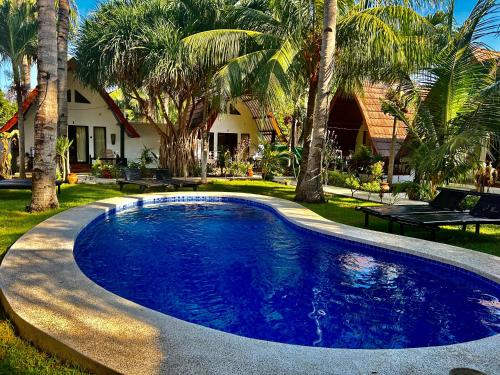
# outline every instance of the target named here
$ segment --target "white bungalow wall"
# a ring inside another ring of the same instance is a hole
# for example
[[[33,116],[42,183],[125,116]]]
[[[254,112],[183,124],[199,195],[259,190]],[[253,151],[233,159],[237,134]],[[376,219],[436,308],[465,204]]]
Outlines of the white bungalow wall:
[[[93,127],[106,127],[106,148],[119,155],[120,151],[120,126],[112,111],[109,108],[107,104],[98,92],[86,87],[78,80],[73,72],[68,71],[68,90],[71,90],[71,102],[68,103],[68,126],[87,126],[89,129],[89,155],[94,158]],[[34,145],[34,130],[35,106],[33,104],[26,116],[26,149],[28,153]],[[75,103],[75,90],[78,90],[91,103]],[[117,135],[114,146],[111,141],[111,134]],[[125,147],[126,157],[129,156]],[[125,134],[126,142],[129,137]]]
[[[120,126],[113,113],[99,93],[83,85],[71,70],[68,74],[68,90],[71,90],[71,100],[68,104],[68,125],[87,126],[89,138],[89,155],[95,160],[93,133],[95,127],[106,127],[106,148],[116,155],[120,155]],[[248,107],[241,101],[236,101],[235,106],[241,115],[220,114],[216,120],[211,130],[214,135],[214,153],[217,154],[217,141],[218,133],[238,133],[238,144],[241,140],[241,134],[250,134],[250,155],[254,154],[258,147],[258,134],[257,125]],[[160,140],[156,130],[150,125],[146,123],[133,123],[134,127],[141,136],[137,138],[131,138],[125,133],[125,156],[129,161],[138,159],[144,147],[150,148],[158,155]],[[33,104],[26,117],[26,149],[28,153],[34,146],[34,127],[35,107]],[[81,93],[91,103],[75,103],[75,90]],[[115,145],[111,140],[113,133],[115,137]]]
[[[242,101],[238,100],[234,105],[240,114],[238,115],[230,114],[228,109],[227,113],[220,113],[209,132],[214,133],[214,154],[216,157],[218,150],[218,146],[217,141],[219,133],[234,133],[238,134],[238,144],[240,144],[242,134],[250,134],[250,156],[254,155],[257,152],[259,143],[257,123],[249,109]]]

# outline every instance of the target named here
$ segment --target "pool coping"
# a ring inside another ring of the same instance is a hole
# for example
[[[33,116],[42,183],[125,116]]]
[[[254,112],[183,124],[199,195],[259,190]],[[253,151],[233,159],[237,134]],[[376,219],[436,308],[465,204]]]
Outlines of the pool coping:
[[[98,286],[81,272],[73,257],[74,241],[80,232],[97,217],[112,210],[169,197],[222,197],[244,199],[269,206],[287,220],[301,227],[346,239],[415,255],[456,266],[478,274],[500,284],[500,258],[453,246],[358,228],[332,222],[294,202],[272,197],[240,193],[202,192],[177,192],[125,196],[98,201],[88,205],[67,210],[48,219],[23,235],[9,250],[0,267],[0,299],[21,335],[42,349],[77,363],[95,373],[168,374],[261,374],[265,373],[294,374],[447,374],[452,368],[469,367],[490,374],[500,373],[500,335],[460,344],[412,349],[338,349],[307,347],[256,340],[218,331],[171,317],[122,298]]]

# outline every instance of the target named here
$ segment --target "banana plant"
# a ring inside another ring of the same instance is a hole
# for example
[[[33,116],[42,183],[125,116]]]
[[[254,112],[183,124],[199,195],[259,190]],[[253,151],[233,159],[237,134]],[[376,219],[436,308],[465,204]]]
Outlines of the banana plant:
[[[19,135],[19,130],[15,130],[10,132],[1,132],[0,135],[0,177],[4,179],[8,179],[12,178],[12,160],[11,147],[13,143]]]

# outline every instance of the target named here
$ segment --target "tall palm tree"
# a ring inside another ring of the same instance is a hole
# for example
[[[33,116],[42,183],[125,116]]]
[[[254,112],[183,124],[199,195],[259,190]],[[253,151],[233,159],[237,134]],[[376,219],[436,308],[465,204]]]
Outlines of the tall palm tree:
[[[329,95],[331,84],[335,69],[334,65],[335,61],[334,57],[336,40],[336,35],[337,15],[338,11],[337,0],[325,0],[324,5],[324,13],[322,42],[317,94],[315,105],[313,123],[313,131],[310,150],[308,155],[307,168],[302,182],[297,190],[296,200],[300,201],[315,202],[319,202],[324,201],[321,174],[321,163],[323,146],[325,142],[326,130],[328,119]]]
[[[37,51],[38,67],[38,88],[40,93],[38,97],[37,110],[35,118],[35,154],[32,181],[32,198],[29,211],[44,211],[59,206],[55,188],[56,166],[56,143],[58,116],[57,93],[57,34],[55,5],[53,0],[37,0],[38,10],[38,47]]]
[[[67,67],[68,45],[68,39],[70,23],[70,7],[69,0],[58,0],[57,32],[58,71],[58,135],[60,136],[67,137],[68,121],[67,85]]]
[[[433,191],[443,183],[466,175],[481,162],[479,149],[487,146],[488,139],[500,138],[500,59],[498,55],[486,49],[479,39],[487,35],[500,36],[498,11],[500,7],[494,0],[479,0],[468,18],[460,28],[452,33],[448,44],[420,74],[415,84],[406,87],[407,94],[417,103],[415,119],[409,119],[401,112],[398,116],[405,121],[410,133],[410,163],[419,178],[430,183]]]
[[[12,74],[18,110],[19,147],[20,177],[25,179],[25,142],[24,115],[22,111],[22,106],[27,89],[21,79],[22,76],[26,77],[26,73],[22,69],[24,59],[33,54],[36,43],[36,34],[37,26],[36,22],[35,9],[31,1],[4,0],[0,5],[0,58],[10,61],[12,68]]]

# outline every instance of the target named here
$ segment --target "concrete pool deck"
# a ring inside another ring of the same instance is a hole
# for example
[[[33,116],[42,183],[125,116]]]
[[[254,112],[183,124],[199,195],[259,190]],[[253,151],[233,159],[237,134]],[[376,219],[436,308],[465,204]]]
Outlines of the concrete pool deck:
[[[73,257],[74,242],[80,231],[97,217],[111,210],[168,197],[228,197],[246,199],[270,206],[279,214],[297,225],[339,237],[416,255],[454,265],[479,274],[500,284],[500,258],[452,246],[346,226],[328,220],[293,202],[270,197],[238,193],[178,192],[128,196],[104,200],[63,212],[48,219],[25,234],[13,245],[3,260],[0,269],[1,301],[21,335],[42,349],[77,363],[96,373],[161,374],[375,374],[448,374],[451,369],[462,367],[471,368],[492,375],[500,373],[500,335],[460,344],[446,346],[396,350],[334,349],[297,346],[257,340],[233,335],[183,321],[152,310],[122,298],[98,286],[81,272]]]

